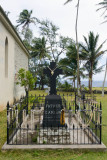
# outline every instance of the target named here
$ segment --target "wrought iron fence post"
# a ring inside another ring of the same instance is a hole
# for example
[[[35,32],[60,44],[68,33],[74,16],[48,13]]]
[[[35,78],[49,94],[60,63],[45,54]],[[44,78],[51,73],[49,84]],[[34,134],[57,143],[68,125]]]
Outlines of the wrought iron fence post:
[[[9,144],[9,102],[7,102],[7,144]]]
[[[100,145],[102,141],[102,106],[100,101]]]
[[[75,115],[76,113],[76,91],[75,93]]]
[[[27,105],[26,103],[27,107],[26,114],[28,114],[28,91],[26,91],[26,93]]]

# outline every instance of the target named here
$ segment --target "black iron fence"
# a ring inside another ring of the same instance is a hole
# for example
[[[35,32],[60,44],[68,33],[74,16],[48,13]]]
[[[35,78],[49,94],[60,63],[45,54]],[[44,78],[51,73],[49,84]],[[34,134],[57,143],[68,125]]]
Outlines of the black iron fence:
[[[80,113],[81,118],[80,123],[83,124],[87,124],[87,127],[89,124],[90,128],[90,129],[96,137],[97,139],[98,137],[100,143],[101,145],[102,137],[102,105],[100,101],[100,105],[96,100],[96,96],[92,95],[94,96],[85,96],[85,98],[82,98],[75,93],[75,112],[76,114]],[[94,127],[94,132],[93,130]]]
[[[60,95],[62,99],[62,103],[64,110],[64,115],[61,114],[63,121],[63,122],[60,119],[60,123],[62,123],[66,124],[62,127],[61,126],[53,127],[52,125],[49,127],[44,127],[43,124],[44,109],[45,99],[46,95],[32,96],[34,95],[24,97],[20,99],[20,101],[12,106],[10,106],[8,102],[7,107],[7,144],[16,144],[20,145],[27,144],[77,144],[101,144],[102,130],[102,106],[97,103],[93,101],[93,103],[87,99],[82,99],[76,95],[74,97],[70,94],[65,94],[67,95],[62,94],[64,95]]]

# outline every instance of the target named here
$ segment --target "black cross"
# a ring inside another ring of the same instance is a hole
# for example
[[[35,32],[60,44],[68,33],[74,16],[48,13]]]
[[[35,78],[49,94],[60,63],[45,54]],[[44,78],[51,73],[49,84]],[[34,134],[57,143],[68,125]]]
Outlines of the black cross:
[[[56,95],[56,77],[60,74],[62,74],[62,69],[57,68],[56,63],[57,62],[52,62],[54,61],[50,62],[50,66],[45,69],[44,68],[44,72],[43,70],[44,74],[46,74],[50,79],[50,95]]]

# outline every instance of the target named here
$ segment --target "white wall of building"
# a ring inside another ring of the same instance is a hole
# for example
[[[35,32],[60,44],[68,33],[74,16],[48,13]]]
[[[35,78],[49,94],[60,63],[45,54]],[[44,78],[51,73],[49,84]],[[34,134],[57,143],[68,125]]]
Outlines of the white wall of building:
[[[1,20],[0,23],[0,110],[3,110],[6,106],[7,102],[9,101],[10,104],[12,104],[15,97],[16,99],[20,98],[20,96],[24,94],[24,89],[18,86],[16,86],[15,81],[15,75],[20,68],[26,68],[24,69],[28,70],[28,56],[25,52],[16,41],[15,39],[10,32],[9,30],[8,32],[8,28],[6,28],[2,22]],[[7,37],[8,43],[8,75],[6,78],[5,73],[5,41]]]
[[[19,69],[23,68],[27,70],[28,70],[28,57],[23,51],[17,43],[15,43],[15,51],[14,49],[15,55],[15,61],[14,65],[15,63],[14,69],[15,67],[15,74],[18,74],[16,73],[20,70]],[[19,86],[18,84],[17,86],[15,82],[14,89],[14,96],[17,100],[17,97],[19,100],[21,94],[22,95],[26,93],[23,92],[24,88]]]

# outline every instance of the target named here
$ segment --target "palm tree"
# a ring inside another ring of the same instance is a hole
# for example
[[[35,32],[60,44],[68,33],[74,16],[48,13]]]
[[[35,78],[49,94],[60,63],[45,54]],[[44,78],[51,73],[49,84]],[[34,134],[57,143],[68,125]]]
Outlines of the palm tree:
[[[33,46],[32,47],[32,51],[31,56],[33,57],[37,57],[41,62],[42,58],[44,60],[46,58],[50,59],[51,58],[49,54],[48,53],[48,48],[46,46],[46,41],[44,37],[40,38],[35,38],[32,42]]]
[[[77,55],[77,91],[79,95],[79,87],[80,89],[79,82],[79,76],[80,78],[79,73],[79,50],[78,37],[78,29],[77,31],[78,23],[78,18],[79,6],[80,0],[78,0],[77,4],[77,8],[76,19],[75,29],[76,37],[76,41]],[[73,0],[68,0],[64,3],[66,4],[72,1]]]
[[[72,79],[74,84],[74,90],[75,88],[75,81],[77,78],[77,49],[75,43],[76,42],[72,42],[67,48],[66,57],[60,60],[59,64],[62,65],[64,72],[65,76],[63,77],[72,77],[69,79]],[[81,68],[80,69],[79,73],[80,71],[79,80],[79,84],[81,87],[80,74],[84,79],[85,74],[84,76],[83,71],[85,69]],[[80,59],[82,59],[82,55],[80,54],[79,53]]]
[[[98,11],[102,9],[104,10],[103,14],[101,15],[104,15],[106,13],[107,9],[107,0],[103,0],[103,1],[97,4],[100,6],[102,6],[98,9],[96,10]],[[105,20],[107,17],[107,15],[105,15],[104,18]],[[103,22],[103,23],[107,22],[107,20]]]
[[[106,51],[105,49],[105,51],[101,50],[103,46],[106,41],[104,41],[99,47],[98,44],[99,36],[97,33],[96,37],[93,32],[90,32],[88,36],[88,37],[87,39],[84,35],[84,38],[85,44],[80,44],[82,48],[82,54],[84,58],[85,61],[86,59],[86,64],[85,62],[84,66],[88,72],[89,80],[89,89],[91,94],[92,92],[92,84],[93,74],[95,74],[101,72],[102,68],[104,67],[102,66],[98,68],[98,62],[101,57]]]
[[[31,23],[35,24],[35,22],[36,18],[34,17],[32,17],[32,12],[34,11],[30,10],[32,11],[28,11],[27,9],[24,9],[20,14],[18,20],[15,21],[18,23],[17,27],[22,25],[23,31],[25,28],[29,28],[29,24]]]
[[[39,79],[39,86],[43,85],[42,86],[42,90],[44,87],[43,88],[46,79],[43,73],[43,67],[47,65],[46,59],[49,59],[47,60],[51,59],[50,55],[49,54],[48,47],[46,45],[46,41],[44,37],[40,38],[34,38],[33,42],[32,40],[32,44],[31,51],[32,49],[31,56],[32,58],[31,59],[33,63],[33,69],[34,67],[33,71],[34,69],[34,74],[36,73],[38,75]]]
[[[69,91],[70,88],[71,90],[71,85],[66,81],[65,80],[64,85],[65,91]]]

